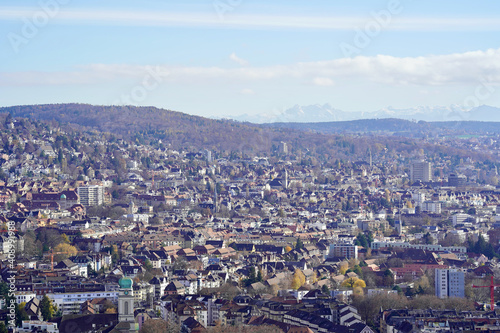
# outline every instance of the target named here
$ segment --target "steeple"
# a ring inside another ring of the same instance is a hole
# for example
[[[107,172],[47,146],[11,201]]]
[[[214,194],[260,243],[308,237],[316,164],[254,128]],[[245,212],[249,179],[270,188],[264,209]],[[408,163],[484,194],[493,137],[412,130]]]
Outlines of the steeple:
[[[122,277],[118,282],[120,287],[118,297],[118,318],[119,322],[127,322],[135,324],[134,309],[133,282],[131,278],[127,277]]]

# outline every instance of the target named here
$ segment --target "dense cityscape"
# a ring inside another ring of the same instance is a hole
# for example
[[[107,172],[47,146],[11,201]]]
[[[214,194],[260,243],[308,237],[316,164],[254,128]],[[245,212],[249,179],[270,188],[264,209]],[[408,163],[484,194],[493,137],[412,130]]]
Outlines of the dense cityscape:
[[[375,135],[367,150],[357,155],[350,149],[353,160],[329,160],[323,163],[316,154],[298,154],[293,144],[276,137],[269,152],[250,154],[239,151],[219,151],[204,147],[178,148],[155,138],[144,137],[144,143],[94,130],[78,131],[61,123],[39,121],[2,114],[1,156],[2,261],[3,331],[14,324],[20,332],[336,332],[421,332],[493,330],[498,326],[496,291],[490,301],[490,285],[498,274],[499,222],[497,212],[500,199],[497,164],[489,162],[499,157],[498,134],[452,136],[451,131],[439,144],[462,150],[463,156],[432,153],[415,146],[397,159],[389,158]],[[466,157],[480,151],[483,161]]]
[[[182,1],[136,0],[1,0],[0,9],[0,333],[500,333],[500,47],[498,43],[500,2],[495,0],[459,0],[421,1],[401,0],[311,1],[289,0],[186,0]]]

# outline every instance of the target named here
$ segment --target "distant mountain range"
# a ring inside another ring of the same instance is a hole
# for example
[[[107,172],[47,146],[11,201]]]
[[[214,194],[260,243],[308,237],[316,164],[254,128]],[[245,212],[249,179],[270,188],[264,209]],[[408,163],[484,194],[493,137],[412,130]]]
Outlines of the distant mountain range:
[[[366,119],[380,119],[393,118],[407,120],[435,122],[468,121],[477,121],[500,122],[500,108],[484,105],[468,110],[462,106],[455,105],[447,106],[425,106],[406,109],[398,109],[390,107],[371,112],[348,112],[333,108],[330,104],[302,106],[298,105],[281,112],[252,115],[245,114],[240,116],[229,116],[225,118],[233,119],[238,121],[256,123],[308,123],[327,122],[348,121]]]

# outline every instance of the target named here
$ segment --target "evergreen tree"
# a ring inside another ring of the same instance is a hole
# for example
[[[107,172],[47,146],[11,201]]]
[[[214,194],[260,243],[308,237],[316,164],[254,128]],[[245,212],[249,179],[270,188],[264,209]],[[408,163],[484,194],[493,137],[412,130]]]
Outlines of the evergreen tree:
[[[257,275],[256,281],[259,282],[261,282],[263,279],[261,270],[259,268]]]
[[[324,284],[321,289],[322,293],[327,294],[329,294],[329,289],[327,285],[325,284]]]
[[[44,295],[41,302],[40,303],[40,307],[42,316],[45,321],[52,319],[54,312],[55,309],[47,295]]]
[[[22,322],[29,319],[29,317],[24,307],[26,303],[24,302],[16,306],[15,311],[15,322],[17,327],[21,327],[22,326]]]

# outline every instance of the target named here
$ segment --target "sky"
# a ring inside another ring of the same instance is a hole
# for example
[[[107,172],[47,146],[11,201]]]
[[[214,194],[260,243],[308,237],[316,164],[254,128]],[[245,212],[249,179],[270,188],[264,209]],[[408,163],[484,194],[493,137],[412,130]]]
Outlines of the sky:
[[[102,105],[128,105],[153,106],[209,117],[279,113],[295,105],[327,104],[345,111],[373,111],[388,107],[403,108],[456,105],[467,109],[484,104],[500,107],[500,1],[422,0],[337,0],[311,1],[213,0],[194,1],[132,0],[3,0],[0,4],[0,106],[75,102]]]

